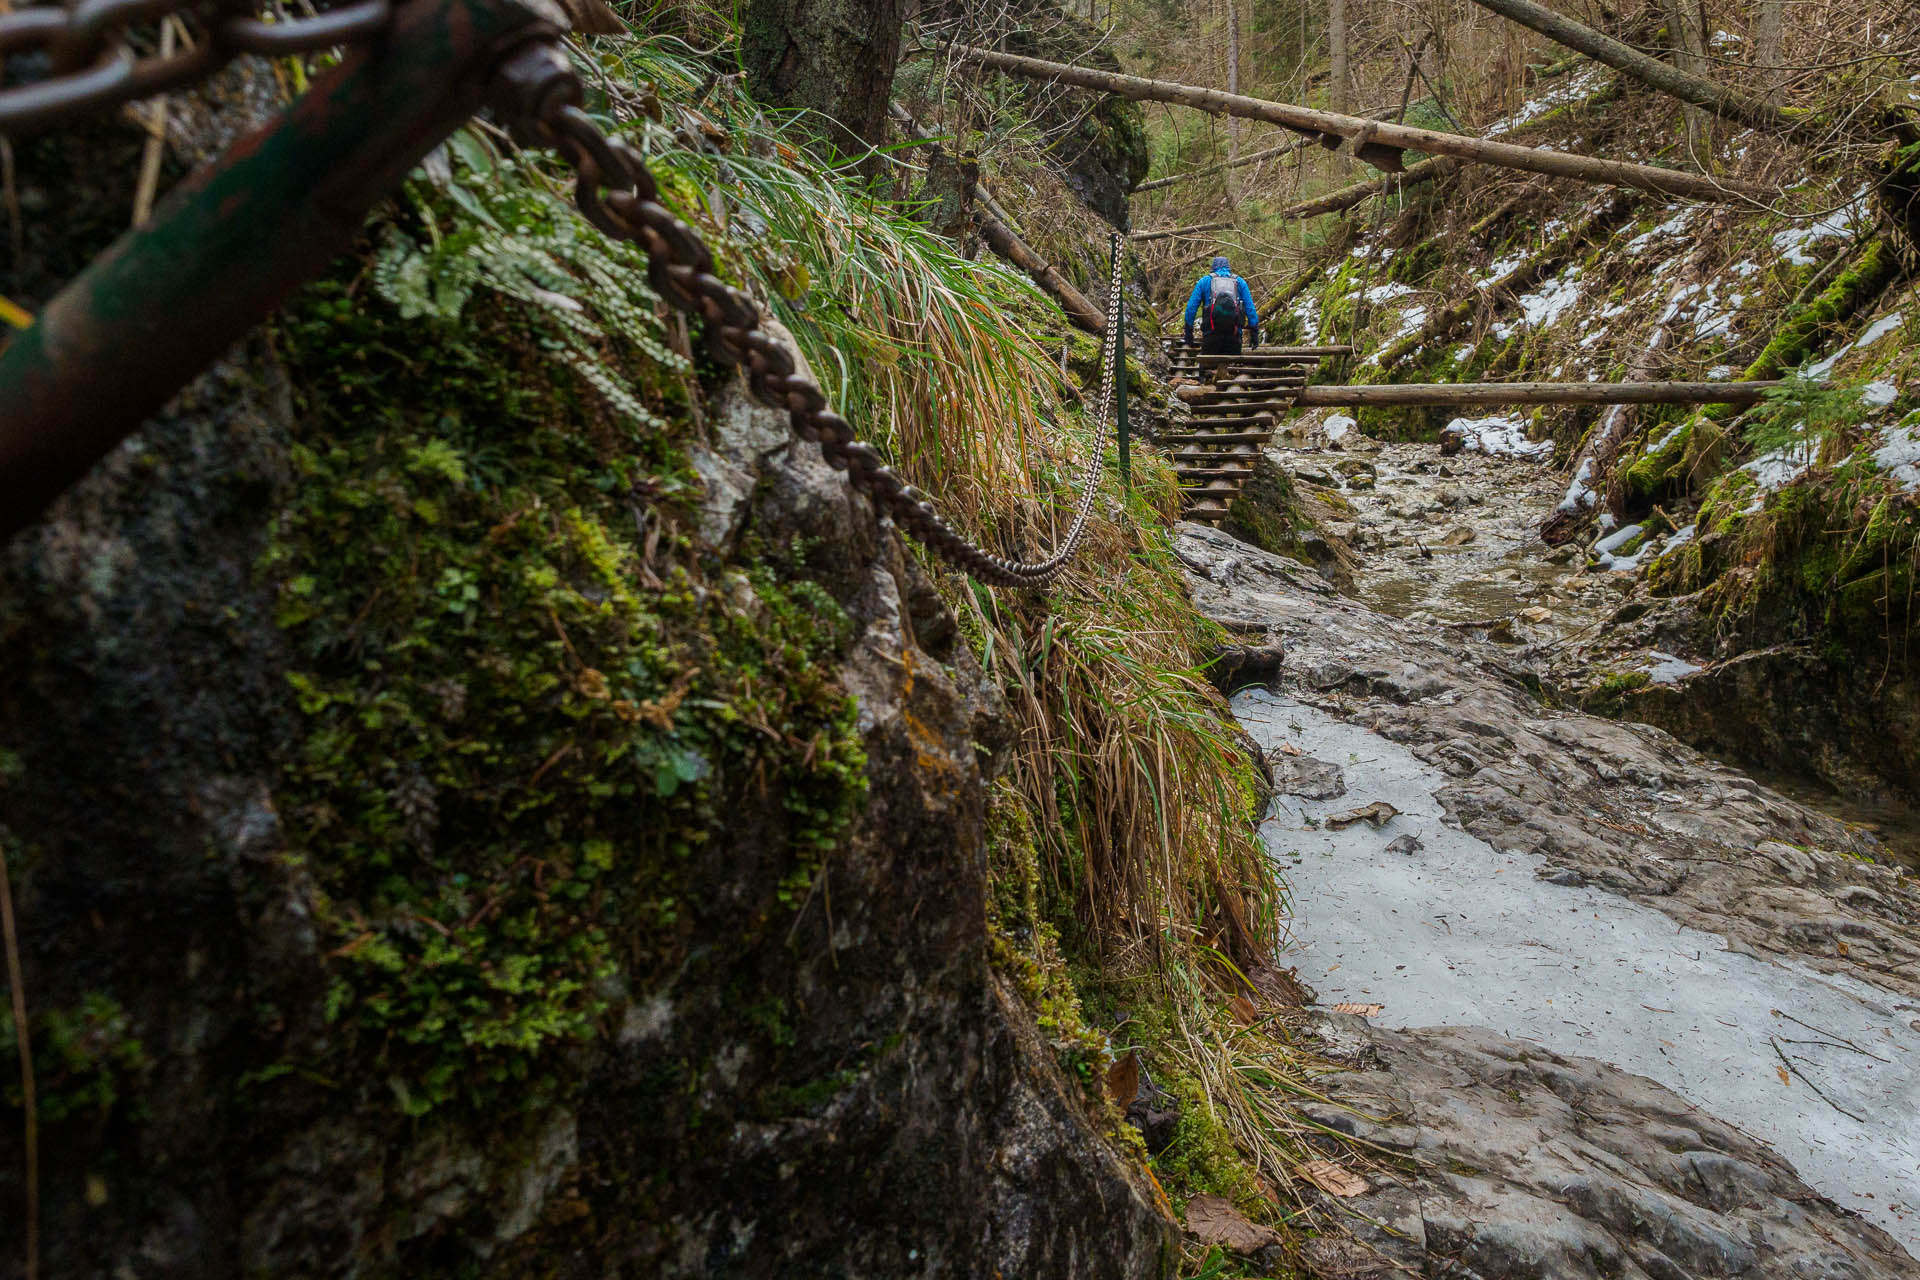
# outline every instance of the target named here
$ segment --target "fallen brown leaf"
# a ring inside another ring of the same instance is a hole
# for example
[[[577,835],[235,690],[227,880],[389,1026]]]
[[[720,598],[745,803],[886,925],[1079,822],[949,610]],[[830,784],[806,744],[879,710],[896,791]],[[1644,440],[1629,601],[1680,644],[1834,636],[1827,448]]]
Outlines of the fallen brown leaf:
[[[1343,1002],[1332,1005],[1331,1012],[1355,1015],[1363,1017],[1376,1017],[1383,1011],[1383,1004],[1379,1003],[1357,1002]]]
[[[1363,820],[1376,829],[1383,826],[1398,814],[1398,809],[1384,801],[1377,801],[1363,807],[1328,816],[1323,819],[1324,824],[1331,829],[1339,830]]]
[[[1310,1182],[1329,1194],[1341,1197],[1350,1197],[1364,1194],[1369,1188],[1367,1182],[1358,1175],[1333,1162],[1325,1160],[1311,1160],[1299,1165],[1299,1172]]]
[[[1259,1021],[1260,1015],[1257,1006],[1244,995],[1234,995],[1228,1002],[1229,1009],[1237,1020],[1244,1025],[1251,1025]]]
[[[1139,1092],[1140,1071],[1136,1053],[1130,1050],[1125,1056],[1115,1061],[1107,1071],[1105,1083],[1108,1096],[1117,1105],[1124,1108],[1132,1102]]]
[[[1280,1241],[1280,1237],[1272,1228],[1250,1222],[1226,1198],[1210,1195],[1199,1195],[1190,1200],[1186,1210],[1186,1227],[1202,1245],[1223,1247],[1237,1253],[1249,1253]]]
[[[1775,1070],[1783,1086],[1790,1086],[1791,1080],[1791,1076],[1786,1068],[1777,1066]]]

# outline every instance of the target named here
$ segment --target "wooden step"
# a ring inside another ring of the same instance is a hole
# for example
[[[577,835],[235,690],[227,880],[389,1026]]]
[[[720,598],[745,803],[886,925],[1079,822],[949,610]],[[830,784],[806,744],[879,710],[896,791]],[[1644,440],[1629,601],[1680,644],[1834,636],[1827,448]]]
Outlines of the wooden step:
[[[1260,456],[1257,447],[1250,445],[1238,445],[1215,450],[1200,448],[1185,448],[1172,452],[1170,456],[1177,466],[1184,464],[1207,465],[1228,459],[1243,461],[1250,467]]]
[[[1351,354],[1355,348],[1345,345],[1329,345],[1325,346],[1291,346],[1259,347],[1237,354],[1228,353],[1219,355],[1201,354],[1198,358],[1203,363],[1225,363],[1237,361],[1316,360],[1328,356]]]
[[[1181,467],[1176,469],[1176,475],[1182,483],[1191,480],[1218,478],[1236,479],[1243,482],[1251,477],[1252,473],[1250,469],[1219,468],[1195,468]]]
[[[1275,433],[1271,431],[1223,432],[1214,433],[1165,433],[1157,437],[1156,443],[1162,446],[1215,445],[1224,445],[1244,443],[1264,444],[1273,439]]]
[[[1216,420],[1223,417],[1268,414],[1279,417],[1292,407],[1286,400],[1268,399],[1194,404],[1189,406],[1194,419]]]
[[[1188,421],[1191,426],[1217,430],[1236,428],[1261,426],[1271,428],[1275,422],[1275,415],[1268,413],[1254,414],[1236,413],[1231,415],[1214,414],[1194,417]]]

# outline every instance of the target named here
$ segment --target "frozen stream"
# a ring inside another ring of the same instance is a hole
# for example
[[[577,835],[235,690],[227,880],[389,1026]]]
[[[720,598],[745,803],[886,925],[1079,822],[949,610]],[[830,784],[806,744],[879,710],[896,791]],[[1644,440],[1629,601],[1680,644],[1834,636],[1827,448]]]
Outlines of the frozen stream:
[[[1344,770],[1347,793],[1327,802],[1278,796],[1261,832],[1291,883],[1295,913],[1291,959],[1323,1001],[1380,1002],[1379,1022],[1394,1026],[1477,1025],[1644,1074],[1775,1147],[1817,1190],[1879,1224],[1911,1250],[1920,1249],[1920,1032],[1912,1002],[1854,981],[1730,950],[1720,936],[1681,927],[1659,912],[1597,888],[1558,886],[1536,878],[1534,856],[1503,852],[1445,823],[1436,797],[1447,776],[1391,740],[1283,696],[1252,689],[1232,700],[1242,722],[1266,749],[1286,744]],[[1360,823],[1333,831],[1317,819],[1383,799],[1400,811],[1382,830]],[[1410,855],[1386,850],[1400,835],[1415,835],[1424,847]]]

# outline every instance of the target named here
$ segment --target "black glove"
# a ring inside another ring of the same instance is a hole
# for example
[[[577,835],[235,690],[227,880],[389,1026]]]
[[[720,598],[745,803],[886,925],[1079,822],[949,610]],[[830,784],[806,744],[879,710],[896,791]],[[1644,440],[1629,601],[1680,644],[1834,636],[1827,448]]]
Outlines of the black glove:
[[[1193,345],[1195,340],[1192,327],[1189,325],[1185,327],[1184,334],[1185,341],[1188,346]]]
[[[1257,347],[1260,343],[1259,331],[1257,327],[1250,327],[1248,331],[1247,345],[1251,347]]]

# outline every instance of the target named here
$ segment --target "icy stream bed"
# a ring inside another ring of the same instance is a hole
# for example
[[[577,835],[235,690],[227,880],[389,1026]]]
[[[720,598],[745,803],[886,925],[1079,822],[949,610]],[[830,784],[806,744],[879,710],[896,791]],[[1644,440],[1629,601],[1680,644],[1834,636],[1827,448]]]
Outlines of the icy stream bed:
[[[1437,795],[1447,776],[1394,741],[1285,696],[1252,689],[1232,699],[1238,717],[1264,748],[1290,747],[1344,771],[1347,794],[1324,802],[1278,796],[1260,830],[1290,882],[1294,912],[1290,960],[1323,1001],[1379,1002],[1383,1025],[1479,1025],[1562,1052],[1590,1056],[1656,1079],[1708,1112],[1775,1146],[1817,1190],[1879,1224],[1910,1249],[1920,1248],[1920,1015],[1910,1000],[1851,979],[1727,948],[1725,938],[1682,926],[1659,911],[1594,887],[1565,887],[1537,878],[1535,856],[1501,851],[1445,822]],[[1382,799],[1400,812],[1381,830],[1360,822],[1335,831],[1319,819]],[[1388,851],[1402,834],[1418,838],[1416,853]]]

